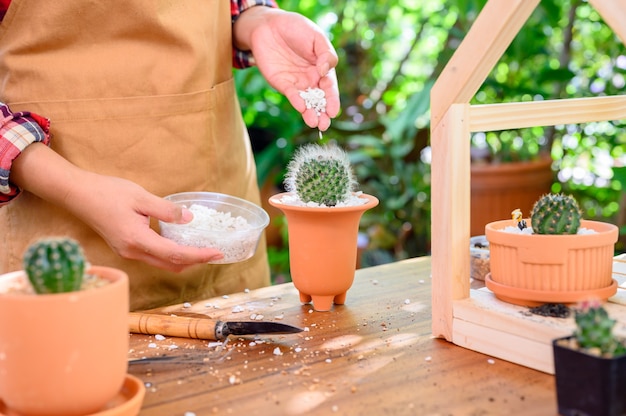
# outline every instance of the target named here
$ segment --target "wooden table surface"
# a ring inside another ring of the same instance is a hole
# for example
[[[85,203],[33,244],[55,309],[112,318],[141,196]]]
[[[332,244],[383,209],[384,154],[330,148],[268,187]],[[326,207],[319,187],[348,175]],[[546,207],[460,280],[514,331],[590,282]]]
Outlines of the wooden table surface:
[[[140,415],[189,416],[214,415],[518,415],[557,415],[553,376],[465,349],[431,336],[430,258],[425,257],[358,270],[345,304],[327,312],[314,312],[311,305],[301,305],[296,289],[290,283],[162,309],[164,313],[188,312],[201,313],[222,319],[275,321],[303,327],[305,331],[298,334],[230,338],[225,343],[134,334],[130,336],[130,359],[171,356],[169,360],[149,360],[129,363],[129,372],[143,380],[147,388]]]

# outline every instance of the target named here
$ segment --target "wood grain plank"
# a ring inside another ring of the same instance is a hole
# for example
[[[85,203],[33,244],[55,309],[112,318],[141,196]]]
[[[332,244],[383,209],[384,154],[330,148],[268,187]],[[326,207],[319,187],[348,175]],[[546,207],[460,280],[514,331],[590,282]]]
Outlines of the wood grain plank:
[[[433,285],[432,305],[433,309],[433,335],[452,340],[453,300],[469,297],[469,255],[470,177],[470,159],[469,154],[470,146],[468,124],[468,104],[454,104],[450,108],[439,125],[434,128],[431,135],[432,160],[431,181],[433,191],[431,197],[431,242]]]
[[[487,131],[494,131],[537,126],[546,126],[562,124],[583,123],[612,120],[626,119],[626,95],[617,95],[619,96],[594,97],[526,102],[503,103],[471,106],[469,110],[470,132]]]
[[[444,68],[433,87],[431,94],[431,125],[436,126],[442,120],[444,115],[452,104],[462,104],[469,103],[504,52],[538,4],[540,0],[490,0],[484,7],[460,45]]]

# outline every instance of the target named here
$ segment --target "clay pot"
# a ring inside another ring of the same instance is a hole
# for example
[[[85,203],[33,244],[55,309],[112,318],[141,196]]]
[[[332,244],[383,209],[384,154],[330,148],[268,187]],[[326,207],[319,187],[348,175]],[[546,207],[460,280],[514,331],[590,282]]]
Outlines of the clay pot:
[[[486,227],[486,234],[490,247],[490,271],[485,280],[486,285],[500,299],[507,302],[525,306],[537,306],[544,303],[573,303],[591,298],[595,298],[605,300],[617,292],[617,283],[612,277],[614,245],[618,237],[618,230],[616,226],[608,223],[585,220],[581,221],[581,228],[593,229],[597,233],[570,235],[540,235],[518,234],[502,231],[506,226],[515,226],[514,220],[505,220],[489,223]]]
[[[300,302],[305,303],[313,302],[313,306],[316,311],[329,311],[334,304],[344,304],[347,292],[353,283],[356,266],[359,224],[360,219],[365,211],[378,205],[378,199],[373,196],[364,194],[360,196],[369,202],[358,206],[336,207],[308,207],[287,205],[280,202],[284,192],[270,198],[269,203],[282,211],[286,215],[288,229],[290,268],[293,283],[300,293]]]
[[[539,160],[493,164],[471,164],[471,192],[470,205],[471,213],[470,236],[484,235],[486,223],[509,217],[512,209],[518,208],[525,212],[530,212],[536,200],[544,194],[549,193],[554,179],[554,173],[551,167],[553,160],[549,157],[538,159]]]
[[[8,282],[26,278],[24,271],[13,272],[0,276],[0,399],[11,412],[26,415],[84,415],[97,412],[120,391],[125,380],[127,369],[129,292],[127,275],[120,270],[106,267],[93,266],[86,272],[106,278],[111,283],[98,288],[67,293],[42,295],[5,293]]]

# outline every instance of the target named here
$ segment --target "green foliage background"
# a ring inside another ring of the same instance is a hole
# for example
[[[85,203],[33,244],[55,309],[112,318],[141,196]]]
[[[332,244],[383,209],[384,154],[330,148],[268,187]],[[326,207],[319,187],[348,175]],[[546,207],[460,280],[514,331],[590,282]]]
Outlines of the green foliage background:
[[[432,85],[484,5],[485,0],[433,0],[425,2],[410,0],[349,0],[338,2],[327,0],[282,0],[279,5],[284,9],[299,12],[317,23],[327,32],[339,55],[340,62],[337,68],[343,110],[325,135],[348,150],[363,191],[377,195],[381,202],[377,208],[366,213],[362,222],[362,231],[369,236],[369,246],[363,260],[364,266],[428,254],[430,249],[430,201],[429,96]],[[494,69],[474,99],[474,104],[622,94],[626,80],[626,49],[591,6],[582,0],[543,0]],[[541,152],[550,153],[554,160],[555,182],[552,190],[572,193],[579,200],[587,217],[624,224],[622,200],[626,174],[621,167],[626,159],[626,131],[623,119],[609,122],[527,129],[476,135],[472,138],[473,145],[487,153],[490,160],[500,162],[534,158]],[[280,185],[284,168],[297,145],[318,140],[318,133],[305,126],[300,116],[281,95],[267,85],[255,68],[235,72],[244,117],[253,138],[260,184],[271,182]],[[275,276],[288,275],[288,254],[283,246],[270,248]]]

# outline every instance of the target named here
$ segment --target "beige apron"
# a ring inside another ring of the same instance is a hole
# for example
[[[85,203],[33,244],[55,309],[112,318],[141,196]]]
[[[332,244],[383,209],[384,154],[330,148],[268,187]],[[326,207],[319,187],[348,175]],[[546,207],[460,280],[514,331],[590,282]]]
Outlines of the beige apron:
[[[73,0],[54,1],[13,0],[0,29],[0,100],[6,101],[15,110],[30,110],[51,119],[52,148],[76,165],[88,170],[130,179],[158,196],[187,191],[210,191],[228,193],[260,204],[254,161],[246,131],[242,121],[232,78],[230,2],[223,0],[128,0],[121,1]],[[81,241],[91,263],[122,268],[129,273],[131,280],[131,309],[142,309],[204,298],[267,285],[270,275],[263,241],[254,259],[235,265],[197,265],[179,274],[170,273],[135,261],[124,260],[112,252],[99,236],[67,212],[25,192],[16,200],[0,209],[0,272],[21,269],[21,256],[26,246],[36,238],[46,235],[69,235]],[[41,166],[41,174],[46,175],[46,166]]]

